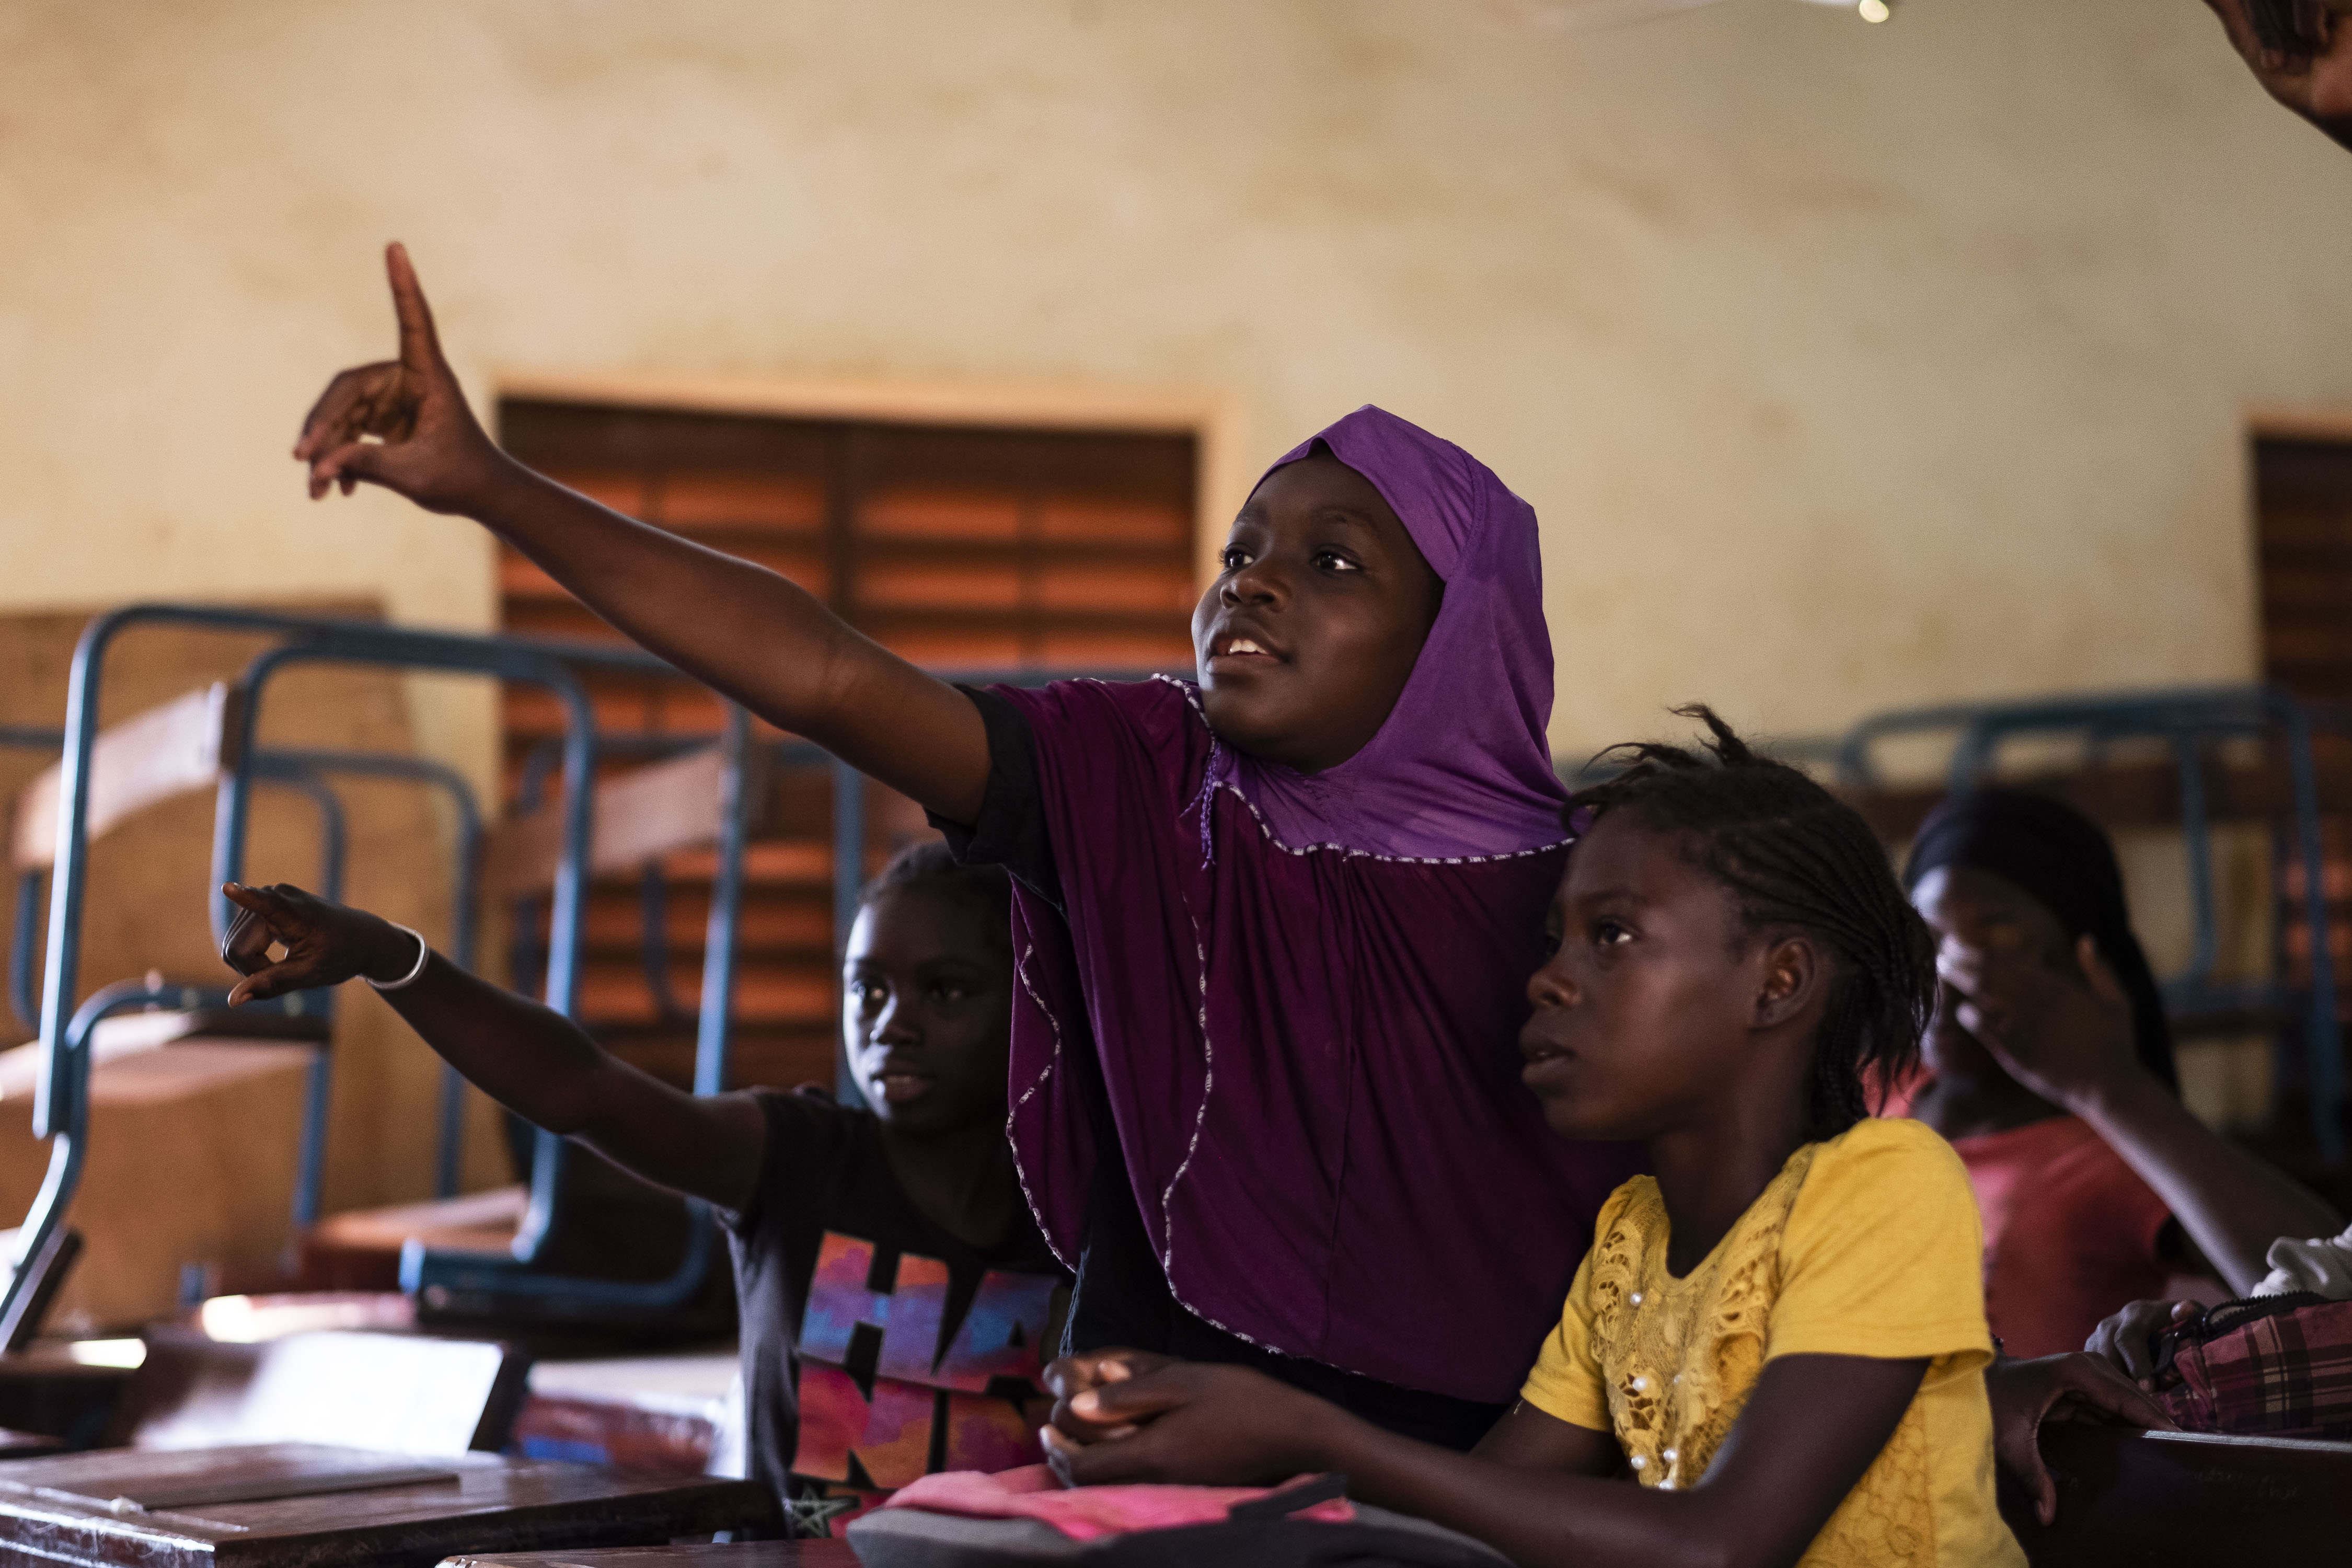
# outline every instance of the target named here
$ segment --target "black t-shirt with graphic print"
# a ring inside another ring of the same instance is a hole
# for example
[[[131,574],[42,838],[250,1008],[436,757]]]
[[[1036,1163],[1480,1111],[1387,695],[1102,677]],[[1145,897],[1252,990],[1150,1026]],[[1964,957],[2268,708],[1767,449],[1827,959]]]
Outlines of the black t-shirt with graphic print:
[[[818,1092],[757,1094],[768,1122],[761,1173],[751,1201],[740,1213],[721,1215],[732,1241],[740,1313],[750,1474],[777,1490],[802,1533],[831,1533],[881,1495],[934,1469],[1001,1469],[1038,1458],[1034,1431],[1018,1404],[1053,1349],[1058,1294],[1068,1281],[1024,1207],[1003,1244],[987,1251],[970,1247],[918,1209],[892,1173],[878,1117],[843,1107]]]

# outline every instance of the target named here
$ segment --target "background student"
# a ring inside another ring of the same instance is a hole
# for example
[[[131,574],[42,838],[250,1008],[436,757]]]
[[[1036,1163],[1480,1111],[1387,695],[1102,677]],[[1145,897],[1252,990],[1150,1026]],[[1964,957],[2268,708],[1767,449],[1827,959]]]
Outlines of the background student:
[[[1076,1480],[1263,1481],[1313,1469],[1345,1472],[1353,1495],[1474,1534],[1521,1564],[1632,1565],[1695,1559],[1738,1564],[2022,1563],[1994,1503],[1992,1426],[1981,1370],[1993,1352],[1980,1302],[1980,1237],[1967,1174],[1946,1143],[1918,1122],[1867,1117],[1863,1075],[1905,1069],[1933,1005],[1934,947],[1863,820],[1800,772],[1755,756],[1710,712],[1696,709],[1713,732],[1716,766],[1677,747],[1632,747],[1632,768],[1572,799],[1591,823],[1575,846],[1549,923],[1554,952],[1527,984],[1535,1013],[1521,1039],[1526,1079],[1563,1136],[1643,1139],[1656,1172],[1619,1188],[1516,1406],[1468,1456],[1411,1442],[1243,1370],[1109,1354],[1056,1363],[1055,1462]]]
[[[479,429],[449,372],[404,252],[389,255],[402,356],[335,377],[297,445],[315,495],[365,480],[484,522],[644,647],[924,805],[972,859],[1006,863],[1016,875],[1012,1136],[1024,1186],[1058,1255],[1078,1268],[1073,1344],[1131,1343],[1260,1367],[1402,1431],[1467,1447],[1505,1407],[1577,1265],[1601,1200],[1632,1165],[1627,1152],[1554,1140],[1519,1083],[1512,1039],[1564,844],[1545,728],[1554,692],[1535,514],[1469,454],[1378,409],[1359,410],[1289,454],[1261,479],[1237,518],[1192,626],[1200,679],[961,692],[887,653],[783,577],[615,514],[508,460]]]
[[[1948,797],[1920,826],[1905,876],[1916,904],[1940,942],[1938,1005],[1925,1041],[1926,1071],[1890,1100],[1887,1113],[1916,1116],[1948,1138],[1968,1165],[1985,1222],[1987,1313],[2011,1354],[2030,1357],[2081,1348],[2102,1320],[2132,1300],[2158,1295],[2172,1274],[2215,1273],[2233,1295],[2252,1288],[2276,1236],[2332,1234],[2342,1223],[2326,1203],[2205,1126],[2180,1102],[2162,996],[2130,925],[2120,867],[2104,832],[2061,802],[2020,791],[1980,790]]]
[[[931,1468],[998,1469],[1035,1458],[1033,1375],[1054,1334],[1063,1275],[1028,1215],[1002,1133],[1013,971],[1004,874],[959,865],[940,843],[906,849],[866,888],[844,954],[843,1044],[873,1110],[844,1109],[821,1093],[753,1089],[698,1098],[614,1058],[567,1018],[449,963],[406,930],[287,886],[225,889],[254,920],[234,933],[227,957],[243,971],[232,1004],[363,976],[444,1058],[499,1102],[535,1125],[574,1138],[640,1178],[715,1205],[730,1232],[736,1267],[751,1474],[777,1489],[801,1533],[820,1534]],[[861,1321],[887,1323],[868,1356],[855,1329]],[[887,1314],[875,1310],[876,1284],[892,1297]]]

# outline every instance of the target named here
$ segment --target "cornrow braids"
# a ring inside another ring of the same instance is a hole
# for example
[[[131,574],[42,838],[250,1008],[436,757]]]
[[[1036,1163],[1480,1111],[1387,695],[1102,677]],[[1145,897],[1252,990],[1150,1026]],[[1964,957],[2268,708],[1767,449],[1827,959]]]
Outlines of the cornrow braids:
[[[1612,777],[1572,794],[1563,813],[1570,833],[1581,833],[1604,812],[1628,812],[1686,840],[1694,863],[1731,889],[1745,930],[1801,931],[1822,942],[1835,956],[1831,989],[1814,1049],[1810,1083],[1811,1136],[1832,1138],[1869,1114],[1864,1073],[1892,1085],[1913,1067],[1935,1003],[1935,949],[1932,938],[1894,876],[1885,853],[1860,815],[1798,769],[1755,753],[1711,709],[1702,704],[1674,710],[1678,716],[1701,721],[1712,734],[1704,753],[1663,743],[1635,742],[1610,749],[1595,761],[1627,759],[1630,764]]]
[[[982,905],[992,932],[1010,948],[1012,889],[1010,878],[1002,867],[989,864],[967,864],[958,861],[946,843],[936,839],[916,842],[899,850],[860,891],[858,908],[862,912],[886,893],[918,886],[931,888]],[[846,942],[846,931],[839,940]]]

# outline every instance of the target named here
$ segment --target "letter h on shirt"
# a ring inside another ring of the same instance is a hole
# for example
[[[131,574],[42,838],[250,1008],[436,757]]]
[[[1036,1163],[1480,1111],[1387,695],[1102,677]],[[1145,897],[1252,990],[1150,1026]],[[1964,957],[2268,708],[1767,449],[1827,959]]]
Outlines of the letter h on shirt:
[[[887,1268],[872,1243],[828,1233],[812,1282],[802,1329],[802,1438],[794,1469],[828,1479],[846,1479],[852,1454],[878,1487],[901,1486],[928,1468],[936,1397],[945,1395],[950,1466],[992,1469],[1025,1461],[1032,1439],[1016,1406],[982,1397],[993,1377],[1029,1378],[1037,1368],[1054,1288],[1049,1278],[987,1272],[950,1344],[940,1343],[951,1275],[944,1262],[908,1253]],[[861,1328],[879,1337],[867,1395],[845,1368],[866,1358],[854,1353]]]

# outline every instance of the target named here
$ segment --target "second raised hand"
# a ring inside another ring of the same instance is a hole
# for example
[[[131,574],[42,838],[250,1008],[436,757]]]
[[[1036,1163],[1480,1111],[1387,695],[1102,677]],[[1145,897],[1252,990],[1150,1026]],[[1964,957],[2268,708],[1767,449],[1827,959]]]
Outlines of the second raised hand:
[[[476,419],[439,345],[432,314],[404,247],[395,242],[387,247],[386,267],[398,327],[399,358],[350,368],[334,376],[308,415],[292,455],[309,466],[309,491],[315,500],[338,486],[347,496],[361,480],[381,485],[433,511],[474,513],[508,463]]]
[[[2011,1075],[2045,1099],[2079,1110],[2079,1101],[2130,1076],[2137,1065],[2132,1005],[2129,997],[2097,952],[2094,940],[2086,935],[2076,941],[2071,971],[2017,954],[1983,957],[1963,985],[1959,1022],[1989,1047]]]
[[[230,993],[230,1005],[271,998],[294,991],[337,984],[363,973],[383,980],[394,979],[415,955],[413,940],[373,915],[325,901],[287,883],[257,889],[232,882],[223,885],[223,893],[241,912],[224,942],[223,960],[243,976]],[[269,948],[283,947],[283,957],[270,958]]]

